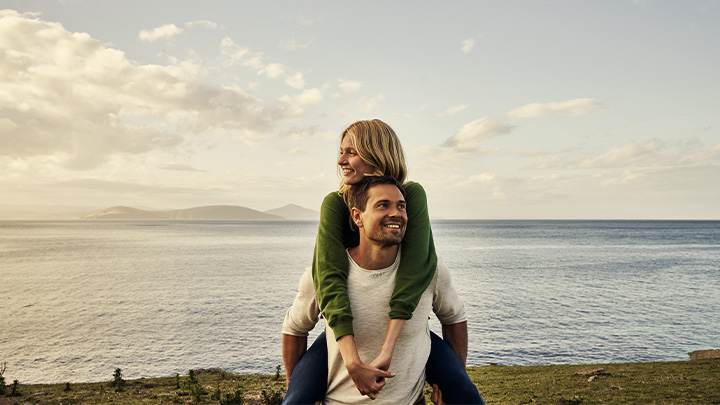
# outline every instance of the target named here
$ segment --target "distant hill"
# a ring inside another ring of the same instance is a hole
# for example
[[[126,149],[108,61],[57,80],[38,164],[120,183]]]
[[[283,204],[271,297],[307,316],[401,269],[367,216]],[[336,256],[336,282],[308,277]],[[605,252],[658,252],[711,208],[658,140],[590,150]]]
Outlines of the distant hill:
[[[151,211],[121,206],[116,206],[90,213],[81,217],[81,219],[96,220],[279,220],[286,219],[281,216],[265,213],[248,208],[239,206],[207,206],[176,210],[158,211]]]
[[[282,207],[270,210],[264,211],[265,213],[282,217],[286,219],[302,219],[319,220],[320,213],[317,211],[309,209],[293,204],[289,204]]]

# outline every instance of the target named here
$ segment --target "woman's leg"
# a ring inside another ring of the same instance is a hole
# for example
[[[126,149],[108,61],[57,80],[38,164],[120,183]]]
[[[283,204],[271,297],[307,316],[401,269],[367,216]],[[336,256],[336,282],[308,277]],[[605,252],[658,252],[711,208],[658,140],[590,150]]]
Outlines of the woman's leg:
[[[455,352],[450,345],[437,335],[431,331],[431,352],[426,367],[426,380],[430,385],[437,384],[442,393],[443,401],[448,404],[484,404],[476,386],[470,379],[462,363]]]
[[[288,389],[284,399],[283,404],[313,404],[317,401],[323,402],[327,388],[328,362],[326,336],[325,331],[319,335],[315,341],[299,360],[292,373]]]

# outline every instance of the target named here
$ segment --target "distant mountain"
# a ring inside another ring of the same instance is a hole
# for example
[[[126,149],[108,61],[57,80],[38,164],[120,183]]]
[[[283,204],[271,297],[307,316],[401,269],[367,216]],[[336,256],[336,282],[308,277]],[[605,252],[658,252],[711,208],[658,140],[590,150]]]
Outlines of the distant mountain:
[[[275,215],[282,217],[286,219],[305,219],[318,220],[320,215],[321,214],[317,211],[309,209],[293,204],[289,204],[282,207],[270,210],[264,211],[265,213]]]
[[[157,211],[150,211],[121,206],[116,206],[90,213],[81,217],[81,219],[108,220],[281,220],[285,218],[276,215],[265,213],[248,208],[239,206],[205,206],[179,210]]]

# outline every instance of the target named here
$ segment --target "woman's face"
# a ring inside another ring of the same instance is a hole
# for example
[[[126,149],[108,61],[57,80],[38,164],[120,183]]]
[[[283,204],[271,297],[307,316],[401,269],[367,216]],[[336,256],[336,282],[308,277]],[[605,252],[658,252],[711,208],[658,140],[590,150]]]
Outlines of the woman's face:
[[[352,136],[346,135],[341,141],[338,163],[340,167],[343,181],[345,185],[352,185],[361,181],[365,178],[365,174],[371,174],[374,168],[363,161],[358,154],[352,141]]]

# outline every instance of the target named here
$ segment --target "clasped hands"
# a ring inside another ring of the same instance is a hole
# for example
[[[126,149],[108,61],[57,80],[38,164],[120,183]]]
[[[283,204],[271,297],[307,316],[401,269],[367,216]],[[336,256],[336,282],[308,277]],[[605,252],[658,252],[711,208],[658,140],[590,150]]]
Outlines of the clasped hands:
[[[359,392],[364,396],[367,396],[374,401],[381,390],[382,390],[386,383],[385,379],[394,377],[396,373],[388,372],[391,360],[391,356],[381,352],[370,364],[365,364],[360,361],[347,367],[349,373]],[[431,402],[436,405],[444,405],[441,391],[435,383],[432,387],[433,391],[431,397]]]
[[[394,377],[396,374],[388,371],[392,357],[382,352],[369,364],[363,363],[358,357],[357,361],[346,365],[348,372],[360,394],[366,396],[374,400],[385,385],[386,383],[385,379]]]

